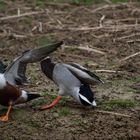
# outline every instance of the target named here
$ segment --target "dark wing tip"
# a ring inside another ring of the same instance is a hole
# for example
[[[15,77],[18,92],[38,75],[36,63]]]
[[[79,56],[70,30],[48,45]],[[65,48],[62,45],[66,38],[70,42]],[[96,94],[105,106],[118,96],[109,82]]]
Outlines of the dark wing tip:
[[[59,46],[60,48],[63,43],[63,41],[57,41],[59,42],[55,42],[51,44],[52,48],[57,49]]]
[[[58,47],[62,45],[63,43],[63,41],[55,41],[57,42],[53,42],[47,45],[55,46],[59,46]]]
[[[60,41],[56,43],[59,47],[60,46],[63,44],[63,41]]]
[[[95,74],[94,73],[87,70],[86,71],[90,76],[95,78],[99,83],[104,83],[104,81],[103,81]]]

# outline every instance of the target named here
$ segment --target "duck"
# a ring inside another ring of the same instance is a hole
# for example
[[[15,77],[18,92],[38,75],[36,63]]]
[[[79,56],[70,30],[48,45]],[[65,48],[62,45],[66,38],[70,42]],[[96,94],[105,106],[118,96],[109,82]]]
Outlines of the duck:
[[[9,120],[9,115],[11,111],[11,109],[14,105],[24,103],[42,96],[39,94],[31,93],[20,88],[20,86],[25,85],[23,84],[27,83],[27,77],[25,76],[27,64],[30,63],[32,63],[40,61],[45,58],[48,54],[54,51],[63,44],[61,43],[63,42],[56,42],[58,43],[51,44],[46,47],[37,48],[25,51],[20,56],[13,60],[13,62],[6,68],[5,72],[1,73],[0,74],[0,104],[4,106],[8,106],[8,108],[6,114],[2,116],[0,116],[0,121],[1,121],[5,122]]]
[[[49,57],[46,58],[40,62],[42,72],[57,85],[59,89],[57,98],[49,105],[44,105],[40,107],[40,111],[41,110],[49,109],[56,105],[63,96],[71,96],[80,104],[86,106],[96,107],[97,104],[96,104],[94,92],[92,92],[90,85],[94,85],[100,83],[104,83],[99,77],[92,72],[90,71],[86,68],[77,63],[67,63],[69,64],[63,63],[58,63],[52,62],[51,58]]]
[[[6,69],[7,65],[5,65],[1,60],[0,63],[0,73],[4,73]]]

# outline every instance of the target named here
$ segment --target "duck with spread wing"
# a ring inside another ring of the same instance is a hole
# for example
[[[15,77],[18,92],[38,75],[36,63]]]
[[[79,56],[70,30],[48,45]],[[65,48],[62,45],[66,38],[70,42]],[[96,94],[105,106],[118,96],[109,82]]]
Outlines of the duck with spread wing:
[[[6,115],[0,117],[0,121],[8,121],[10,111],[13,105],[23,103],[39,97],[41,96],[39,94],[35,94],[29,93],[27,91],[19,89],[19,85],[23,85],[26,81],[27,83],[27,79],[25,75],[26,69],[26,67],[28,63],[32,63],[40,61],[45,58],[48,54],[54,51],[59,47],[61,46],[62,42],[57,42],[59,43],[49,45],[44,47],[34,49],[26,51],[20,56],[13,61],[6,69],[1,69],[3,70],[0,74],[0,104],[6,106],[8,106],[8,109]]]

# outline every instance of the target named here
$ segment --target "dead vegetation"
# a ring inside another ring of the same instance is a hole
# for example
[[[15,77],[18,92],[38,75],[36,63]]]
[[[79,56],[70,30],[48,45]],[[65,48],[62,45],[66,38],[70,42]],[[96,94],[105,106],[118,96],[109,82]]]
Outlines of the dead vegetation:
[[[5,140],[12,139],[34,139],[38,140],[57,139],[68,139],[66,140],[77,139],[84,140],[95,139],[99,140],[104,139],[111,139],[115,140],[122,139],[129,139],[133,140],[140,139],[140,127],[139,123],[140,117],[139,112],[140,114],[140,91],[139,87],[140,79],[139,75],[140,73],[140,16],[139,3],[103,4],[87,6],[80,5],[62,4],[44,2],[43,7],[38,6],[34,1],[30,2],[20,1],[13,2],[7,0],[4,4],[4,8],[1,8],[0,17],[0,59],[7,63],[11,62],[13,58],[17,56],[22,52],[33,47],[37,47],[54,40],[64,40],[65,44],[61,49],[51,55],[54,60],[60,62],[69,62],[71,61],[79,63],[100,75],[105,82],[105,84],[91,88],[96,91],[96,96],[98,105],[98,109],[84,108],[77,104],[70,98],[64,98],[59,105],[52,109],[47,111],[41,112],[36,109],[44,103],[50,103],[54,96],[57,95],[57,87],[40,72],[39,64],[34,64],[28,67],[28,74],[30,79],[31,85],[27,87],[27,90],[42,93],[45,97],[27,104],[15,107],[13,111],[11,120],[7,123],[0,123],[1,128],[0,131],[1,139]],[[3,109],[1,108],[0,112],[2,113]]]

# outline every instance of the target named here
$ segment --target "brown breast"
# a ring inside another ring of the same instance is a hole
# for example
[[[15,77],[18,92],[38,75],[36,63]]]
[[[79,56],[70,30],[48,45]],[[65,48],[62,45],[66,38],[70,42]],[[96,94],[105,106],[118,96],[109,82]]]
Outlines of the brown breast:
[[[6,106],[8,106],[10,101],[13,101],[13,103],[16,99],[17,101],[17,99],[21,94],[21,90],[9,84],[6,85],[8,86],[4,87],[6,88],[0,89],[0,104]]]

